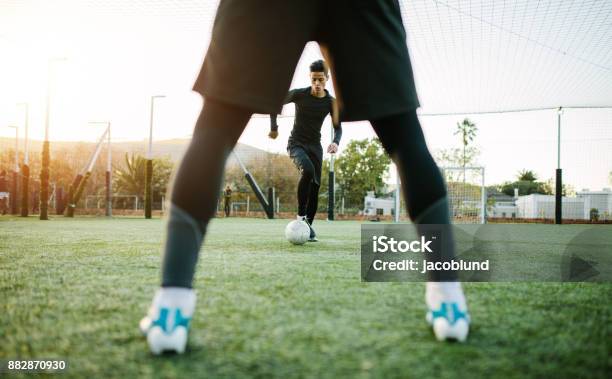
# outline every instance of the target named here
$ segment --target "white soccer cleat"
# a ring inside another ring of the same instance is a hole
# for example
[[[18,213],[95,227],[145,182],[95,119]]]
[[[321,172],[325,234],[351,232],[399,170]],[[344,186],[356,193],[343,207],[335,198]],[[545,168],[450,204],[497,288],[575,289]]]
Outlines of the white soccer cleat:
[[[464,312],[460,311],[457,303],[442,303],[440,308],[437,310],[429,310],[427,313],[427,321],[432,325],[435,336],[438,341],[454,341],[464,342],[467,338],[469,330],[469,316],[466,311]]]
[[[196,298],[195,293],[192,289],[174,287],[160,288],[154,298],[154,299],[148,314],[140,322],[139,327],[142,333],[146,335],[148,344],[151,352],[156,355],[166,352],[174,352],[181,354],[185,352],[188,336],[189,325],[194,311]]]
[[[440,341],[457,341],[462,342],[466,341],[469,331],[470,318],[462,289],[458,282],[427,282],[426,301],[428,308],[426,318],[428,322],[433,328],[436,339]]]

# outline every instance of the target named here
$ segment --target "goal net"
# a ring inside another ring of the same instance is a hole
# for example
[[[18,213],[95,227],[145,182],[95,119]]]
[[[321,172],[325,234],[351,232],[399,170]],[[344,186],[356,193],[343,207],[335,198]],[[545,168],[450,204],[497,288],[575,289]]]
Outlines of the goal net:
[[[439,167],[446,182],[453,221],[456,223],[485,223],[486,213],[486,191],[485,184],[484,167]]]

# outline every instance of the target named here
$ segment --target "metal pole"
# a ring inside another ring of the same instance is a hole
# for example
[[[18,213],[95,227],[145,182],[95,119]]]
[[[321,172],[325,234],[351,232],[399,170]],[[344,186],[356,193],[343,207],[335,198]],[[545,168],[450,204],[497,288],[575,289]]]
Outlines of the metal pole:
[[[14,170],[17,174],[19,171],[19,166],[18,147],[18,126],[10,126],[10,127],[15,129],[15,159]]]
[[[105,198],[106,206],[105,215],[111,218],[112,214],[111,179],[111,167],[112,163],[111,150],[111,121],[91,121],[87,124],[102,124],[106,125],[105,133],[107,136],[107,167],[105,175]],[[100,145],[101,145],[103,140],[100,140]]]
[[[64,58],[54,58],[48,60],[48,71],[47,86],[46,101],[45,124],[45,134],[42,153],[41,169],[40,180],[41,178],[40,193],[40,220],[48,220],[49,183],[50,148],[49,134],[50,124],[51,85],[52,75],[52,64],[55,62],[67,60]]]
[[[29,104],[27,103],[19,103],[16,105],[23,105],[25,110],[24,119],[24,164],[27,165],[29,164],[29,142],[28,138],[29,120]]]
[[[481,168],[482,172],[482,191],[481,189],[482,194],[481,203],[482,201],[481,220],[481,224],[485,224],[486,222],[486,202],[487,198],[485,182],[485,168],[483,167]]]
[[[274,217],[274,208],[275,204],[274,199],[274,194],[275,190],[274,187],[269,187],[268,190],[268,197],[267,202],[268,206],[267,215],[269,219],[273,219]]]
[[[150,120],[149,141],[147,155],[146,169],[145,176],[145,218],[149,220],[152,216],[152,177],[153,173],[152,154],[153,125],[154,121],[154,106],[156,98],[161,98],[166,97],[163,95],[155,95],[151,96],[150,115]]]
[[[24,161],[22,169],[22,186],[21,209],[21,217],[28,217],[29,207],[29,143],[28,139],[29,119],[29,103],[18,103],[18,105],[23,105],[25,108],[24,133]]]
[[[112,214],[112,164],[111,141],[111,135],[110,122],[108,122],[108,127],[107,158],[106,185],[106,216],[111,218]]]
[[[45,130],[41,161],[41,169],[40,178],[41,182],[40,187],[40,211],[39,220],[48,220],[48,210],[49,172],[49,163],[50,158],[49,133],[50,108],[51,66],[52,60],[49,60],[48,65],[48,77],[47,84],[46,101],[45,105],[46,109],[45,116]]]
[[[11,214],[16,215],[18,212],[18,180],[19,174],[18,151],[18,126],[10,125],[9,128],[15,128],[15,162],[14,166],[13,175],[11,201]]]
[[[556,179],[555,202],[555,224],[562,224],[562,171],[560,162],[561,154],[560,145],[561,147],[561,116],[563,112],[562,107],[559,107],[557,112],[558,118],[558,127],[557,150],[557,160]]]

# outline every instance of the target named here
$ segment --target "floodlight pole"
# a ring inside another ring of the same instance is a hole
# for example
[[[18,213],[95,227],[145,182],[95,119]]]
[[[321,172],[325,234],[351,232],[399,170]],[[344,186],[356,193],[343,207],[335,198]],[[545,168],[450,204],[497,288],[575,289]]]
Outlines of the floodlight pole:
[[[51,94],[51,85],[52,63],[66,60],[66,58],[53,58],[48,60],[48,67],[47,88],[46,101],[45,124],[45,135],[42,152],[41,167],[40,180],[41,178],[40,193],[40,213],[39,220],[48,220],[49,183],[50,148],[49,134]]]
[[[29,210],[29,177],[30,173],[29,168],[29,146],[28,135],[29,113],[29,104],[25,102],[16,104],[19,106],[23,105],[25,109],[24,132],[24,161],[21,172],[22,174],[22,186],[21,209],[21,217],[27,217]]]
[[[150,115],[150,121],[149,140],[147,156],[145,176],[145,218],[150,219],[152,215],[152,177],[153,173],[152,150],[153,126],[154,116],[154,109],[155,99],[160,98],[164,98],[164,95],[155,95],[151,96]]]
[[[18,126],[14,125],[9,125],[9,128],[15,128],[15,163],[14,167],[13,174],[11,201],[11,214],[16,215],[18,212],[18,180],[19,174],[18,151]]]
[[[112,217],[112,173],[111,138],[111,133],[110,122],[108,122],[108,127],[107,160],[106,183],[106,217]]]
[[[90,121],[89,124],[102,124],[106,125],[107,137],[107,168],[105,176],[105,195],[106,207],[105,214],[108,218],[112,216],[112,178],[111,174],[112,170],[111,144],[111,125],[110,121]]]
[[[561,116],[563,112],[562,106],[557,109],[558,123],[558,127],[557,150],[557,161],[556,178],[555,201],[555,224],[562,224],[562,180],[561,157]]]

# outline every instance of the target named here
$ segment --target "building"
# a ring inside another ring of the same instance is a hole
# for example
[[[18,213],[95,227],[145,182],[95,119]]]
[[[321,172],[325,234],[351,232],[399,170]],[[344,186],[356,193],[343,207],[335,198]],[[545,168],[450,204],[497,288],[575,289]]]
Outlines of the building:
[[[577,193],[575,197],[562,197],[562,219],[587,220],[591,220],[592,213],[596,214],[599,220],[608,220],[612,219],[612,191],[606,188],[601,191],[594,191],[584,190]],[[552,219],[555,215],[555,195],[530,194],[532,195],[521,196],[516,200],[517,214],[517,218],[541,218]]]
[[[515,198],[502,193],[497,193],[488,196],[488,201],[490,205],[487,209],[487,217],[494,218],[508,218],[513,219],[517,217],[518,209],[515,202]]]
[[[599,220],[612,220],[612,190],[609,188],[605,188],[601,191],[590,191],[587,189],[577,192],[576,197],[582,199],[583,199],[586,219],[590,219],[591,215],[591,210],[596,210]]]
[[[376,198],[374,192],[375,191],[368,191],[364,199],[364,215],[368,216],[385,215],[394,215],[395,202],[395,198]]]
[[[529,195],[519,196],[516,202],[518,218],[535,219],[555,219],[555,195],[531,194]],[[562,219],[585,219],[585,212],[584,199],[575,197],[562,197]]]

